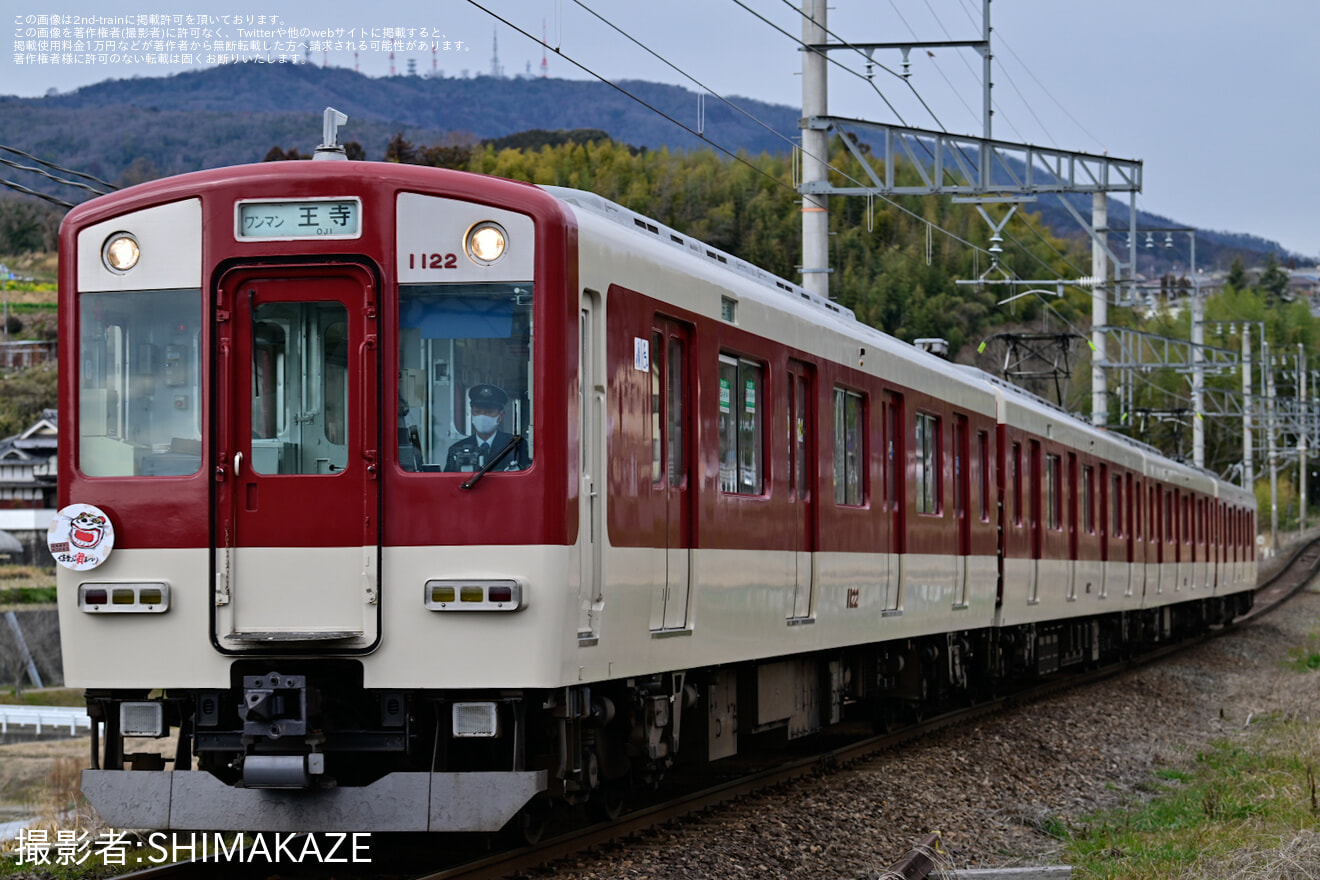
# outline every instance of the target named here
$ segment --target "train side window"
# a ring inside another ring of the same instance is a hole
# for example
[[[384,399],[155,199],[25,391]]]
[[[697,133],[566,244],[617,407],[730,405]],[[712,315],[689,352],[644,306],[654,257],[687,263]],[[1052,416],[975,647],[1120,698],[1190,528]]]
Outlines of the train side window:
[[[863,432],[865,406],[863,396],[856,392],[835,387],[834,392],[834,491],[836,504],[860,507],[865,501],[865,476],[863,472],[866,461]]]
[[[980,506],[979,517],[982,522],[988,522],[990,517],[990,472],[991,468],[988,431],[978,431],[978,451],[980,475]]]
[[[1112,481],[1112,490],[1110,504],[1112,515],[1111,533],[1116,538],[1124,536],[1123,521],[1122,474],[1114,474]]]
[[[1094,470],[1092,466],[1083,465],[1081,482],[1083,530],[1086,534],[1095,534],[1095,491]]]
[[[662,383],[661,378],[663,339],[662,333],[654,332],[652,336],[650,358],[651,430],[652,452],[652,481],[655,486],[663,481],[664,469],[662,415]]]
[[[1163,500],[1163,512],[1164,538],[1166,542],[1173,543],[1175,540],[1175,533],[1174,528],[1176,521],[1174,507],[1173,493],[1169,490],[1165,490]]]
[[[1052,454],[1046,454],[1045,481],[1045,494],[1046,520],[1047,527],[1053,530],[1061,529],[1060,497],[1059,499],[1061,461],[1059,456]]]
[[[686,386],[683,370],[685,360],[683,340],[675,337],[670,337],[667,351],[666,452],[666,468],[669,486],[680,487],[684,482],[686,474],[683,452],[683,399]]]
[[[721,491],[733,494],[761,495],[764,488],[762,437],[763,408],[762,404],[763,368],[759,363],[726,355],[720,355],[719,400],[720,474]]]
[[[1020,443],[1014,443],[1012,447],[1012,455],[1010,461],[1013,498],[1013,522],[1015,526],[1021,526],[1023,522],[1023,507],[1022,500],[1023,496],[1022,477],[1022,447]]]
[[[940,439],[941,421],[937,416],[926,413],[917,413],[915,435],[917,498],[917,513],[922,514],[938,515],[942,513],[942,460]]]

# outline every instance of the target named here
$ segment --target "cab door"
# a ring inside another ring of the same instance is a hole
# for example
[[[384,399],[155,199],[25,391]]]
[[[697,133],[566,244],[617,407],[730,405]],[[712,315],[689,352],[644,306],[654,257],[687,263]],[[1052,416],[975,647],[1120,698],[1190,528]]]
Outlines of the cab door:
[[[215,570],[216,641],[222,649],[244,650],[325,641],[348,650],[371,648],[378,638],[379,474],[379,413],[375,283],[364,270],[342,266],[233,269],[221,280],[216,311],[215,500],[213,535]]]

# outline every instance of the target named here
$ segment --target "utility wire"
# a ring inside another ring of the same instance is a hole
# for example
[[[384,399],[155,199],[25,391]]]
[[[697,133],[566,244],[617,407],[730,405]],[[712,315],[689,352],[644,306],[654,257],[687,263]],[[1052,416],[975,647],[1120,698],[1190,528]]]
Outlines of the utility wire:
[[[869,78],[862,74],[849,68],[830,56],[829,53],[824,53],[825,60],[854,76],[868,81],[879,96],[904,126],[908,125],[899,111]],[[788,38],[805,50],[810,51],[800,38],[787,31],[758,12],[752,9],[740,0],[733,0],[734,3],[764,23]],[[880,65],[886,72],[895,73],[881,65]],[[792,9],[792,4],[785,1]]]
[[[94,188],[86,184],[67,180],[56,176],[38,167],[25,165],[0,157],[0,165],[6,166],[19,170],[35,173],[61,184],[79,188],[97,195],[105,195],[105,191]]]
[[[606,25],[664,64],[771,134],[783,141],[791,147],[797,146],[795,141],[759,118],[754,114],[723,96],[644,44],[612,22],[588,6],[581,0],[573,0],[577,5]]]
[[[800,195],[795,188],[752,164],[733,151],[715,142],[619,85],[607,79],[566,53],[560,47],[549,47],[559,56],[584,72],[696,137],[795,195]],[[950,239],[976,251],[988,254],[989,251],[943,228],[885,195],[877,193],[878,198],[901,212],[941,233]],[[746,115],[754,117],[742,108],[738,108],[589,8],[579,0],[574,0],[585,10],[687,78]],[[534,35],[485,7],[476,0],[466,0],[472,5],[529,39],[541,42]],[[803,42],[749,8],[739,0],[733,1],[801,46],[806,46]],[[827,166],[859,186],[867,185],[841,170],[828,165],[828,157],[824,158]],[[1016,245],[1048,269],[1047,265],[1015,240]],[[796,146],[795,142],[778,132],[773,132],[792,146]],[[770,130],[775,131],[757,118],[757,123]],[[857,74],[844,66],[838,65],[849,72]]]
[[[589,7],[581,0],[573,0],[577,5],[597,19],[670,68],[777,137],[784,141],[790,146],[796,146],[795,142],[773,128],[753,114],[724,97],[602,15]],[[959,238],[943,228],[888,198],[881,196],[882,200],[947,236],[974,249],[985,251],[970,243]],[[1062,276],[1055,270],[1029,250],[1010,233],[1009,237],[1017,247],[1037,262],[1049,272],[1062,280]],[[1067,257],[1050,244],[1034,227],[1029,227],[1042,243],[1060,257],[1067,261]],[[827,157],[816,157],[833,170],[861,186],[866,184],[851,177],[841,170],[830,166]],[[1069,262],[1070,266],[1080,275],[1080,270]],[[796,40],[800,46],[806,46],[800,40]],[[830,35],[843,42],[837,35]]]
[[[101,185],[111,190],[117,190],[119,187],[92,175],[66,168],[47,161],[15,148],[0,144],[0,149],[18,155],[65,174],[70,174]]]
[[[5,179],[0,178],[0,185],[19,192],[39,198],[65,208],[74,208],[73,204],[54,197],[31,189],[15,182]]]
[[[548,47],[560,57],[594,78],[640,104],[675,125],[700,139],[714,148],[781,186],[797,194],[796,189],[756,166],[733,151],[721,145],[676,119],[645,100],[606,78],[565,53],[559,47]],[[530,33],[512,22],[483,6],[476,0],[467,0],[467,2],[513,30],[532,40],[540,41]]]
[[[1094,135],[1074,117],[1064,104],[1057,99],[1022,60],[1003,37],[999,35],[997,43],[1005,49],[1044,93],[1093,143],[1103,145],[1103,141]],[[975,21],[972,11],[967,8],[965,0],[960,0],[960,5],[969,19]],[[1052,141],[1054,139],[1041,122],[1041,128]],[[1024,103],[1035,118],[1036,114],[1030,110],[1030,104],[1023,98]],[[1007,69],[1001,64],[999,69],[1007,75]],[[1013,84],[1014,89],[1021,96],[1020,90]],[[1014,83],[1010,77],[1009,82]],[[1040,123],[1039,117],[1036,122]]]
[[[836,40],[840,45],[848,48],[860,55],[867,62],[868,66],[873,65],[901,80],[908,88],[929,114],[941,131],[948,132],[939,118],[911,82],[910,77],[905,76],[884,65],[877,62],[861,48],[844,39],[825,27],[825,33]],[[884,97],[869,75],[864,77],[874,90],[879,94]],[[801,14],[801,10],[793,5],[792,0],[782,0],[783,3]],[[847,70],[857,76],[862,76],[849,68],[845,67],[843,69]],[[798,40],[799,44],[805,48],[805,44]],[[904,126],[908,124],[903,121]]]

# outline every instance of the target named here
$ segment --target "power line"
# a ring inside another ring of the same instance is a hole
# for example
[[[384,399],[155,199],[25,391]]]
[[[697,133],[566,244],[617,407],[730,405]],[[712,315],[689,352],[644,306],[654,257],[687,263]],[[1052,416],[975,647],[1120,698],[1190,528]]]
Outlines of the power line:
[[[798,191],[778,178],[760,169],[737,154],[683,123],[616,83],[609,80],[557,47],[550,47],[559,56],[584,72],[730,157],[797,196]],[[588,7],[579,0],[573,0],[582,8],[679,73],[766,128],[792,146],[797,144],[745,110],[730,102]],[[879,199],[901,212],[939,232],[950,239],[976,251],[989,254],[987,250],[955,234],[882,194],[876,193]],[[538,39],[529,32],[483,6],[476,0],[466,0],[472,5],[529,39]],[[739,0],[732,1],[804,48],[803,42],[749,8]],[[844,171],[829,164],[827,156],[824,163],[832,170],[860,186],[864,184]],[[1015,239],[1017,246],[1052,272],[1057,273]],[[854,75],[859,74],[842,65],[838,65]]]
[[[782,140],[790,146],[796,146],[795,142],[752,113],[712,89],[658,53],[588,6],[580,0],[573,0],[577,5],[667,66],[770,133]]]
[[[12,181],[0,178],[0,185],[19,192],[39,198],[65,208],[73,209],[73,204],[34,190]]]
[[[773,181],[778,185],[796,193],[795,189],[777,178],[769,174],[727,148],[708,138],[704,134],[693,129],[623,87],[599,74],[565,53],[559,47],[551,47],[556,54],[589,75],[638,103],[675,125],[700,139],[714,148],[750,168],[757,173]],[[482,5],[476,0],[467,0],[467,2],[529,39],[536,39],[532,34]]]
[[[1022,60],[1001,34],[998,39],[998,43],[1006,50],[1043,92],[1092,142],[1103,146],[1102,140],[1094,135],[1072,115],[1065,105],[1057,99]],[[961,6],[969,19],[974,20],[972,11],[967,8],[965,0],[959,0]],[[1000,68],[1018,93],[1022,97],[1021,93],[1008,75],[1006,68],[1001,63]],[[1037,121],[1050,140],[1055,140],[1049,133],[1037,117]],[[1030,105],[1023,96],[1024,103],[1035,118],[1036,114],[1030,109]]]
[[[88,191],[95,195],[102,195],[106,194],[104,190],[100,190],[79,182],[66,180],[51,174],[38,167],[25,165],[0,157],[0,165],[20,170],[38,174],[63,185],[75,187]]]
[[[899,111],[869,78],[839,62],[826,53],[825,57],[827,62],[836,66],[848,73],[867,81],[898,119],[906,126],[906,122]],[[749,7],[740,0],[733,0],[734,3],[758,19],[794,42],[800,47],[806,49],[806,44],[798,37],[785,30],[764,16]],[[899,75],[881,65],[880,65],[885,71]],[[783,1],[792,8],[792,4],[785,0]]]
[[[88,180],[106,187],[111,190],[118,190],[116,186],[93,175],[69,169],[47,161],[15,148],[0,144],[0,149],[26,158],[65,174],[68,174]]]
[[[901,80],[927,112],[941,130],[947,133],[947,129],[939,118],[911,82],[910,77],[905,76],[884,65],[877,62],[861,48],[844,39],[825,27],[825,33],[836,40],[840,45],[850,49],[864,58],[869,67],[873,65]],[[869,75],[862,75],[845,66],[839,65],[845,70],[865,79],[877,93],[884,97]],[[780,0],[786,5],[800,13],[797,7],[793,6],[791,0]],[[799,45],[806,46],[799,41]],[[886,104],[890,103],[886,98]],[[898,111],[894,110],[896,116]]]

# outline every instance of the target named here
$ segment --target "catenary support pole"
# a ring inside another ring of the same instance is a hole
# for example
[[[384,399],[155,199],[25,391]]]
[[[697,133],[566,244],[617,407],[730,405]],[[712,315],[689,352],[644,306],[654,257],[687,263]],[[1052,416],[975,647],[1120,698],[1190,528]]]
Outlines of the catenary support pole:
[[[1108,400],[1105,369],[1103,365],[1107,360],[1106,332],[1108,305],[1108,264],[1103,241],[1093,236],[1092,249],[1092,276],[1098,281],[1093,289],[1092,334],[1092,425],[1104,427],[1107,423]],[[1108,225],[1106,193],[1098,192],[1092,195],[1092,228],[1098,230],[1106,229]]]
[[[824,297],[829,297],[828,233],[829,229],[828,194],[811,192],[811,184],[828,185],[828,131],[811,127],[810,119],[827,116],[827,57],[825,51],[803,48],[803,84],[802,181],[804,192],[802,199],[802,286],[809,292]],[[802,41],[808,46],[823,44],[826,40],[827,0],[803,0],[802,9],[803,20]]]

